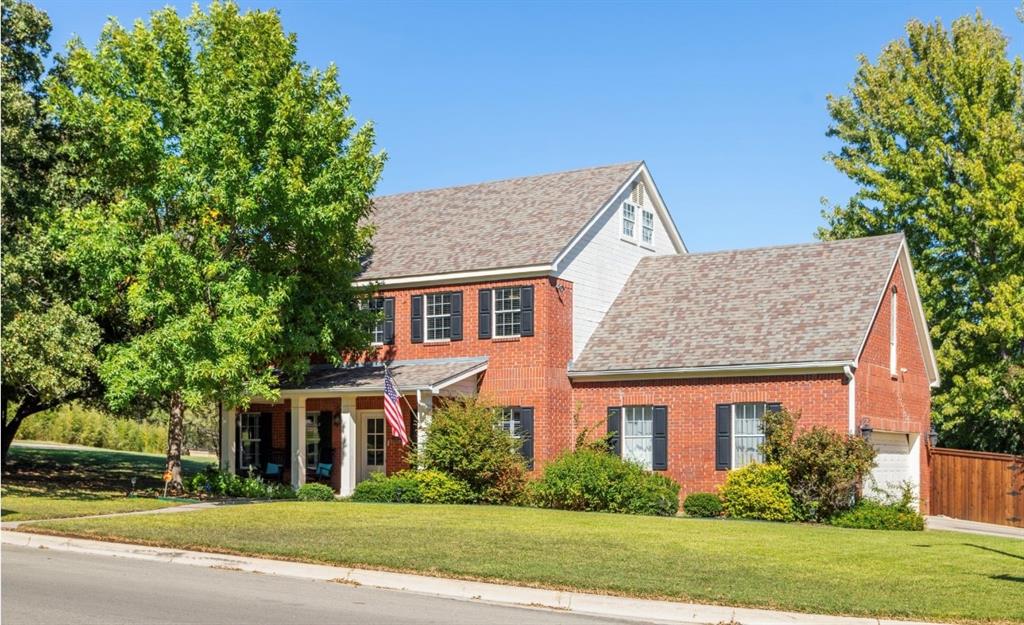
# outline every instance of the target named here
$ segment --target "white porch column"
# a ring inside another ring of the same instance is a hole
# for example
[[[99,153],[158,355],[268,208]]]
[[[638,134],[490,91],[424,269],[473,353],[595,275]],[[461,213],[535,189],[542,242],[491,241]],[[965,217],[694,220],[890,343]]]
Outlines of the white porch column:
[[[432,402],[433,394],[430,390],[417,390],[417,418],[416,422],[417,434],[417,450],[421,455],[424,450],[427,439],[427,427],[429,424],[432,416],[433,400]]]
[[[341,458],[340,465],[340,483],[339,496],[349,496],[353,493],[357,480],[357,471],[358,465],[357,450],[358,432],[355,409],[356,401],[355,396],[342,396],[340,412],[340,454]]]
[[[235,465],[237,456],[236,442],[237,422],[237,416],[235,408],[222,408],[221,416],[220,461],[220,469],[229,473],[234,473],[236,469]]]
[[[301,396],[291,398],[291,440],[292,444],[291,455],[291,480],[293,488],[299,488],[305,483],[306,475],[306,398]]]

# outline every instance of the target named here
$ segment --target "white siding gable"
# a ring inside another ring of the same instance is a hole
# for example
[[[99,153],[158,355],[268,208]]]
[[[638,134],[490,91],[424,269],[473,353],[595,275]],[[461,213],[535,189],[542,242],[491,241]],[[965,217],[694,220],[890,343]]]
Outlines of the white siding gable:
[[[633,238],[623,236],[622,212],[624,203],[628,200],[635,204],[640,199],[633,183],[627,185],[568,250],[558,264],[558,276],[573,283],[573,359],[577,358],[642,257],[686,252],[684,248],[678,248],[672,239],[679,240],[673,223],[659,208],[657,192],[649,178],[640,171],[635,182],[644,185],[642,196],[643,205],[637,206]],[[646,210],[654,213],[654,230],[652,243],[648,244],[642,242],[643,213]]]

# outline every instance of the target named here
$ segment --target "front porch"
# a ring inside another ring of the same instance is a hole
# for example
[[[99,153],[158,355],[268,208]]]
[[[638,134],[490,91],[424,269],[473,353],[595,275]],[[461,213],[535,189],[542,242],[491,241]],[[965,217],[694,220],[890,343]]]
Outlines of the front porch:
[[[351,495],[357,483],[377,472],[391,473],[407,468],[409,447],[405,447],[386,425],[383,392],[384,368],[378,364],[347,367],[315,366],[301,383],[283,387],[277,402],[254,397],[247,407],[224,409],[221,415],[221,469],[243,475],[253,474],[288,483],[297,488],[309,481],[327,483],[341,496]],[[425,442],[425,430],[436,403],[442,398],[476,393],[480,379],[487,366],[487,358],[455,358],[412,361],[397,361],[389,365],[398,391],[403,397],[401,408],[412,448]]]

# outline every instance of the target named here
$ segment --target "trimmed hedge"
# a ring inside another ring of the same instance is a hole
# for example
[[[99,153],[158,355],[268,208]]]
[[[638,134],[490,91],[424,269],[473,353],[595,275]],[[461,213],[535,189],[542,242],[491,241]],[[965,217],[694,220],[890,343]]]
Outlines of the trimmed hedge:
[[[868,499],[860,501],[853,509],[839,514],[830,519],[831,524],[838,527],[861,529],[881,530],[922,531],[924,527],[924,519],[917,511],[895,504],[886,504]]]
[[[780,465],[754,463],[740,469],[730,471],[720,491],[725,514],[730,517],[774,521],[793,521],[796,517],[793,500],[790,494],[786,470]]]
[[[217,495],[233,497],[281,499],[290,499],[296,497],[296,493],[289,485],[264,482],[262,478],[258,476],[241,477],[231,473],[222,471],[214,464],[209,464],[203,472],[197,474],[186,483],[189,491],[198,495]]]
[[[679,484],[664,475],[649,472],[616,456],[590,449],[582,449],[564,454],[546,466],[542,477],[532,487],[532,502],[541,507],[570,510],[612,512],[647,515],[672,516],[678,511]]]
[[[313,483],[301,485],[296,494],[298,500],[307,502],[314,501],[335,501],[335,493],[331,487],[325,484]]]
[[[477,497],[466,483],[442,472],[433,470],[418,471],[406,470],[390,476],[378,473],[357,485],[352,497],[352,501],[378,503],[416,503],[461,504],[476,502]]]
[[[685,499],[683,505],[684,510],[687,515],[695,517],[703,517],[708,518],[721,516],[723,512],[723,507],[722,502],[718,495],[711,493],[691,493]]]

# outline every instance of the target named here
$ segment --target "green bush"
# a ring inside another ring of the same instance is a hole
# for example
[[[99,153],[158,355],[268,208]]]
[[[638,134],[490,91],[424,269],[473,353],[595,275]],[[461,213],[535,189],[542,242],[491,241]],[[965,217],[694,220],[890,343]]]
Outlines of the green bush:
[[[924,518],[914,510],[901,508],[899,505],[887,504],[869,499],[863,499],[852,509],[838,514],[829,521],[834,526],[848,528],[884,530],[922,531],[924,527]]]
[[[521,441],[500,427],[500,409],[482,402],[478,398],[468,397],[449,401],[436,410],[426,428],[427,436],[422,455],[411,462],[427,469],[440,471],[466,483],[483,503],[509,504],[521,501],[527,482],[527,472],[524,460],[519,453]]]
[[[221,471],[215,464],[211,464],[202,471],[194,476],[187,484],[188,490],[198,495],[206,495],[210,496],[219,495],[233,497],[283,499],[293,498],[297,495],[289,485],[264,482],[262,478],[251,473],[246,477],[241,477],[231,473]]]
[[[796,519],[793,500],[789,492],[786,470],[780,465],[754,463],[740,469],[730,471],[720,491],[725,515],[736,518],[757,519],[773,521],[792,521]]]
[[[761,448],[766,463],[777,464],[785,469],[796,515],[800,520],[823,521],[854,505],[857,490],[874,465],[875,451],[869,443],[860,437],[840,433],[819,425],[809,430],[797,431],[798,416],[782,411],[765,415],[765,442]]]
[[[382,473],[376,473],[356,486],[351,499],[357,502],[384,503],[420,503],[423,499],[420,483],[408,472],[401,472],[388,477]]]
[[[301,501],[309,502],[316,501],[335,501],[335,493],[331,487],[325,484],[315,483],[301,485],[296,494],[296,498]]]
[[[426,470],[422,471],[410,471],[402,473],[409,473],[418,484],[422,495],[422,502],[430,504],[466,504],[475,502],[477,497],[466,483],[458,479],[436,470]]]
[[[167,436],[166,426],[159,424],[118,417],[74,404],[67,404],[57,409],[32,415],[23,422],[17,434],[18,439],[47,441],[129,451],[152,453],[162,453],[166,452]]]
[[[718,495],[711,493],[691,493],[685,499],[683,503],[683,508],[687,515],[695,517],[717,517],[722,515],[723,509],[722,502]]]
[[[571,510],[599,511],[668,516],[677,513],[679,485],[663,475],[648,473],[636,465],[622,460],[617,456],[587,448],[565,453],[545,467],[543,476],[532,487],[533,502],[542,507]]]

